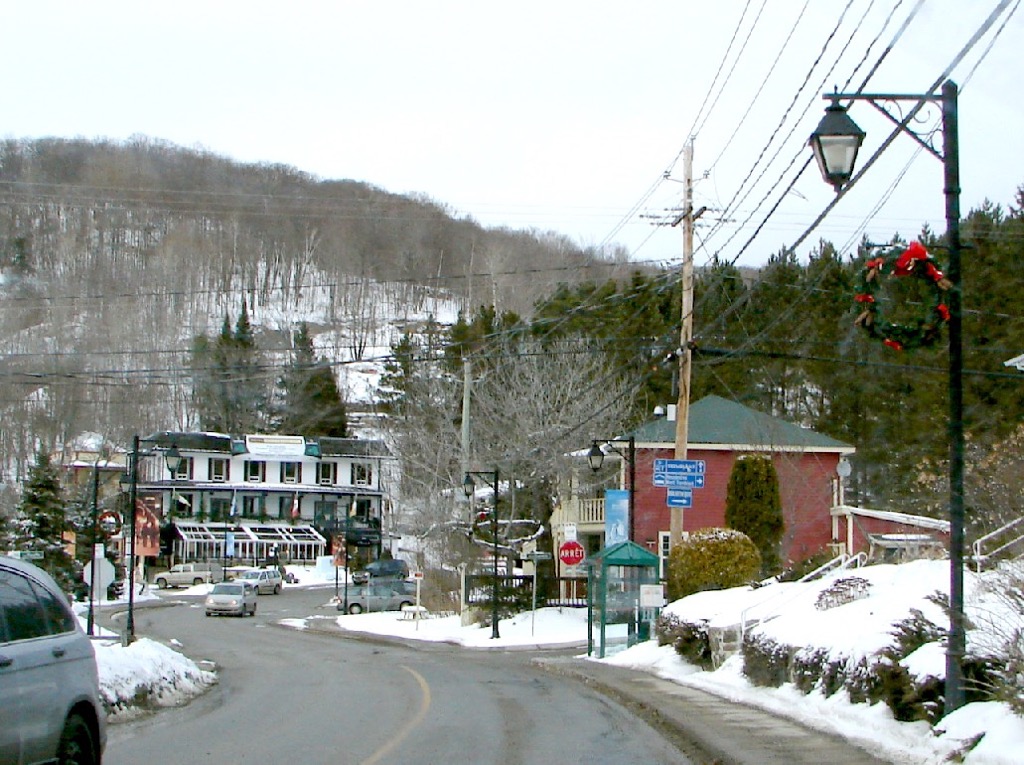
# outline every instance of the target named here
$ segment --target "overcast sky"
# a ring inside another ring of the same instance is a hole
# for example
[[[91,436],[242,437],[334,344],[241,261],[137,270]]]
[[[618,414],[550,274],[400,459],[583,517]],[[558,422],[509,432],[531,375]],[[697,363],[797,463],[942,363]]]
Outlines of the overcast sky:
[[[0,48],[5,113],[0,135],[7,138],[70,137],[125,139],[138,134],[248,162],[290,165],[323,179],[358,179],[397,193],[420,192],[486,225],[559,231],[581,245],[620,244],[636,259],[673,263],[680,257],[680,231],[661,225],[682,195],[680,150],[693,135],[696,204],[709,208],[697,230],[698,265],[713,255],[755,266],[797,238],[833,195],[812,163],[750,245],[746,243],[807,157],[806,140],[824,111],[824,91],[857,89],[920,0],[815,0],[621,1],[373,0],[369,2],[156,1],[96,2],[4,2],[4,41]],[[1020,49],[1024,41],[1024,14],[1017,13],[985,54],[1004,17],[951,74],[963,87],[960,102],[962,211],[987,198],[1008,207],[1024,178]],[[922,151],[878,213],[871,213],[915,153],[914,141],[901,136],[799,251],[803,255],[822,236],[842,247],[858,240],[861,225],[876,240],[897,231],[911,239],[925,222],[943,231],[942,163]],[[921,93],[930,89],[999,0],[926,0],[864,92]],[[860,161],[864,162],[892,128],[868,103],[856,103],[850,114],[869,133]]]

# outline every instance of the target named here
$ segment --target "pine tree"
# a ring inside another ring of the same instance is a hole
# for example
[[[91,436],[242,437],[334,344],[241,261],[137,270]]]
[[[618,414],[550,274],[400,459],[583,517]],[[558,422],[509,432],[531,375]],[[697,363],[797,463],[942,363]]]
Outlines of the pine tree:
[[[244,433],[259,432],[266,426],[269,403],[268,387],[261,357],[249,319],[245,301],[233,329],[228,315],[225,315],[221,331],[215,341],[204,335],[196,336],[192,345],[193,394],[201,425],[204,429],[228,433]]]
[[[291,362],[280,382],[283,393],[284,402],[277,428],[278,432],[318,437],[348,437],[347,409],[330,365],[316,356],[312,338],[306,323],[302,322],[294,335],[294,347]]]
[[[14,548],[21,551],[42,552],[43,559],[35,562],[50,574],[65,591],[71,592],[77,583],[76,564],[64,547],[63,533],[70,528],[65,515],[65,506],[58,471],[45,452],[39,451],[29,471],[13,524]]]
[[[770,458],[758,455],[743,455],[735,462],[728,482],[725,516],[726,526],[747,535],[760,551],[763,574],[775,573],[780,569],[779,548],[784,529],[784,523],[777,474]]]

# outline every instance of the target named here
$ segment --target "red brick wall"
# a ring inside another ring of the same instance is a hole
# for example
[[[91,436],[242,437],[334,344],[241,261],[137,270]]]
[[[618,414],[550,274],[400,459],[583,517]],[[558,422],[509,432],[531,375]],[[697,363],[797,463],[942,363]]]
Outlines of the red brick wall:
[[[775,453],[772,457],[778,476],[785,524],[782,555],[783,560],[802,560],[825,548],[831,540],[832,481],[839,455],[835,453]],[[683,509],[683,527],[685,531],[725,526],[725,507],[728,482],[737,452],[691,448],[687,458],[705,460],[705,488],[694,490],[693,509]],[[673,449],[637,449],[637,482],[636,508],[638,513],[634,523],[635,541],[651,550],[657,550],[658,531],[669,531],[670,517],[665,497],[666,489],[652,486],[653,459],[673,459]]]

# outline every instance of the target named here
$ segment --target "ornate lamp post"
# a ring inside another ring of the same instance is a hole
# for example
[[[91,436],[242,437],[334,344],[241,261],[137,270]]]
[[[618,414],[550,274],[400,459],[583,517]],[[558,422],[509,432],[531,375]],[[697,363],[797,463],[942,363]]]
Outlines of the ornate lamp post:
[[[141,453],[140,446],[144,441],[135,434],[129,459],[128,472],[130,526],[129,585],[129,600],[126,624],[126,637],[129,642],[133,641],[135,636],[134,607],[136,555],[138,464],[139,458],[145,456],[151,456],[161,450],[157,448]],[[173,479],[180,467],[182,458],[174,443],[164,453],[166,465]],[[146,440],[145,443],[151,443],[155,447],[159,444],[152,440]]]
[[[959,227],[960,215],[957,85],[948,79],[942,84],[941,92],[915,95],[873,94],[827,94],[832,103],[809,141],[825,180],[840,193],[852,176],[857,151],[865,135],[848,116],[838,101],[868,101],[915,141],[943,163],[946,231],[949,259],[946,276],[952,285],[947,298],[949,342],[948,378],[949,415],[948,420],[949,457],[950,583],[950,621],[946,655],[945,710],[947,714],[959,708],[965,701],[962,661],[965,651],[963,592],[964,500],[963,494],[964,460],[962,364],[961,250]],[[943,146],[940,152],[928,140],[909,129],[908,123],[927,101],[941,105]],[[882,104],[901,101],[917,103],[902,120],[889,113]]]
[[[467,471],[463,483],[463,489],[467,497],[472,497],[475,490],[475,483],[472,476],[491,479],[487,480],[493,491],[492,523],[493,527],[492,575],[492,639],[500,638],[498,622],[499,617],[498,600],[498,509],[499,487],[499,473],[496,468],[494,471]]]
[[[631,436],[626,439],[593,439],[591,448],[588,453],[587,457],[590,468],[596,473],[603,466],[605,454],[600,444],[605,444],[615,452],[627,460],[629,472],[629,493],[628,504],[629,510],[628,537],[630,541],[635,541],[635,531],[636,515],[635,510],[636,476],[635,436]],[[627,444],[626,454],[622,453],[614,444]]]

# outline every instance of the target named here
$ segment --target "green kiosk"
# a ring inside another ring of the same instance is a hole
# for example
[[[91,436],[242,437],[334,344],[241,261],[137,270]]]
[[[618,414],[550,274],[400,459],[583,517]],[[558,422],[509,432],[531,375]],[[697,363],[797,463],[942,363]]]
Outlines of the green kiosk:
[[[585,560],[588,571],[588,653],[604,659],[608,645],[631,645],[650,639],[651,625],[657,618],[663,599],[663,590],[659,580],[659,557],[631,541],[623,541],[602,550]]]

